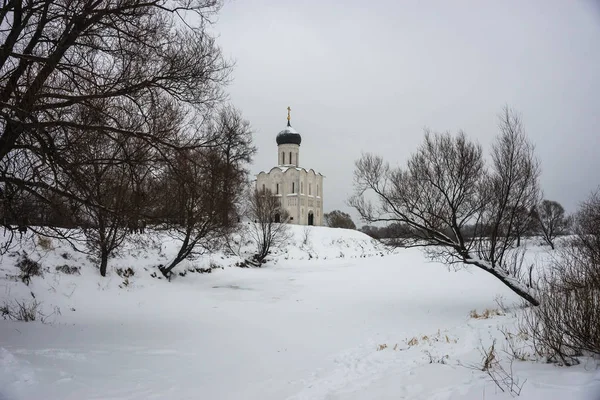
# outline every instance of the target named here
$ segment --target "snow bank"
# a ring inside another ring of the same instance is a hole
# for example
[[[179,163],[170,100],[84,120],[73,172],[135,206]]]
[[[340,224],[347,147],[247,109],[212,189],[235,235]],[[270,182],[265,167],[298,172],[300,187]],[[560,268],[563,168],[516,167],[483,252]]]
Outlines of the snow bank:
[[[65,244],[53,239],[52,248],[35,250],[28,241],[19,249],[44,266],[44,278],[33,278],[29,287],[14,278],[16,254],[4,256],[0,265],[0,303],[10,298],[32,298],[32,292],[50,323],[0,321],[0,400],[51,399],[267,399],[511,399],[510,393],[502,393],[476,365],[482,360],[478,348],[502,339],[502,330],[515,328],[515,318],[509,314],[485,319],[469,318],[470,311],[496,307],[495,298],[500,294],[508,305],[516,301],[514,294],[490,275],[474,268],[452,271],[440,264],[427,261],[418,249],[401,249],[391,253],[360,232],[316,227],[291,227],[293,235],[286,247],[274,253],[264,268],[235,268],[235,258],[222,253],[206,255],[184,264],[172,282],[153,277],[158,263],[165,262],[174,253],[174,243],[165,236],[138,235],[117,258],[112,260],[108,277],[100,278],[94,263]],[[590,399],[600,385],[592,363],[568,369],[529,362],[514,363],[514,373],[523,385],[522,399]],[[80,275],[69,275],[55,270],[56,265],[80,266]],[[208,274],[188,271],[212,264],[224,267]],[[116,269],[131,267],[136,273],[126,281]]]

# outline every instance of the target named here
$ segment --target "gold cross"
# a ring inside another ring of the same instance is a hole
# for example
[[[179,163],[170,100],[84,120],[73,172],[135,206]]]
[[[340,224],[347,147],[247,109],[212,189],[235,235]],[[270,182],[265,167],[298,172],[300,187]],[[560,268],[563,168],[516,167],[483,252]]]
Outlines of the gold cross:
[[[288,113],[287,118],[288,122],[289,122],[291,118],[290,116],[291,108],[289,105],[287,108]]]

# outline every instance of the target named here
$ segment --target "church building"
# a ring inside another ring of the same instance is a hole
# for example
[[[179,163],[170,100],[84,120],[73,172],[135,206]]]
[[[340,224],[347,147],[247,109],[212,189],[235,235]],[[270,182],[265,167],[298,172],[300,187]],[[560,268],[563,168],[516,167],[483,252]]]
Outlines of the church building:
[[[279,197],[282,206],[289,214],[288,223],[302,225],[315,225],[319,226],[323,224],[323,175],[312,170],[300,167],[300,153],[301,135],[290,125],[290,108],[288,106],[287,127],[276,136],[277,150],[277,165],[268,172],[260,172],[257,176],[256,187],[259,191],[270,189],[274,195]]]

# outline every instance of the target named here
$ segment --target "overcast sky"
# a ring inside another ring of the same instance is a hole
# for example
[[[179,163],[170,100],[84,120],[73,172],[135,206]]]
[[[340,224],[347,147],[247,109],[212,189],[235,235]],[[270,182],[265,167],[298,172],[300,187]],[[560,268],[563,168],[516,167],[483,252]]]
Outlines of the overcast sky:
[[[403,165],[422,140],[424,126],[436,131],[465,131],[468,136],[479,141],[487,152],[497,131],[497,116],[505,103],[519,111],[542,164],[541,184],[546,198],[560,201],[570,213],[600,182],[600,3],[596,0],[424,1],[358,0],[226,0],[216,27],[220,34],[219,43],[227,57],[237,62],[229,90],[232,102],[252,124],[258,149],[252,173],[270,169],[277,161],[275,136],[286,125],[286,106],[292,107],[292,126],[302,134],[300,165],[324,173],[324,212],[340,209],[356,215],[345,203],[351,193],[354,162],[364,152],[378,153],[393,164]]]

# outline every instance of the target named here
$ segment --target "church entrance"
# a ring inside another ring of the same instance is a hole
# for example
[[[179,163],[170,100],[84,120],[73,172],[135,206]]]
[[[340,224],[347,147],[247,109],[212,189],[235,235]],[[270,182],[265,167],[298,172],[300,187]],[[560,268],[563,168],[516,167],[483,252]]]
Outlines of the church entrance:
[[[276,220],[273,222],[277,223],[280,223],[280,218],[281,218],[279,213],[276,213],[274,219]]]
[[[314,215],[312,211],[310,211],[308,215],[308,224],[309,226],[313,226],[314,224]]]

